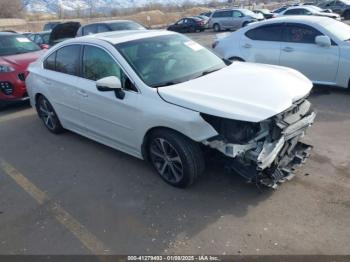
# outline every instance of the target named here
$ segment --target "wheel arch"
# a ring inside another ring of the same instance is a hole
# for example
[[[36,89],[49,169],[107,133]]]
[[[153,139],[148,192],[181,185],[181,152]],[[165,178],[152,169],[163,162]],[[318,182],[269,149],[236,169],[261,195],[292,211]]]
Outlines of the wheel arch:
[[[177,133],[197,143],[198,143],[185,134],[175,129],[169,127],[163,126],[156,126],[147,130],[143,138],[142,144],[141,147],[141,151],[143,159],[147,161],[149,160],[149,156],[147,151],[148,143],[149,145],[151,135],[156,131],[161,130],[169,131]]]
[[[229,60],[234,60],[244,62],[246,61],[242,58],[238,56],[232,56],[227,59]]]

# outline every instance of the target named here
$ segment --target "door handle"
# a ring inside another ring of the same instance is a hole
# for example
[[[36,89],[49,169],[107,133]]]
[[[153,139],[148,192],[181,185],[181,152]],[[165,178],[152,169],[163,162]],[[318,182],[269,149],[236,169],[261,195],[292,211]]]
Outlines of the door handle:
[[[294,51],[294,49],[290,47],[284,47],[282,50],[286,52],[290,52]]]
[[[245,48],[251,48],[252,46],[253,45],[247,43],[242,46]]]
[[[85,91],[81,90],[79,90],[78,89],[77,94],[83,97],[88,97],[88,95]]]

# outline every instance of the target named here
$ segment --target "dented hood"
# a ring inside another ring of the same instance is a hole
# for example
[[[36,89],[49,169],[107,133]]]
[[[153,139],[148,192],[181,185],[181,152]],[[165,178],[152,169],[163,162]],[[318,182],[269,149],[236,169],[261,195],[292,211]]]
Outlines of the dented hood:
[[[170,86],[158,88],[158,93],[165,101],[200,112],[216,116],[232,119],[253,122],[259,122],[282,112],[290,107],[296,101],[308,95],[312,88],[312,83],[302,74],[292,69],[276,66],[248,63],[234,62],[233,64],[220,70],[196,79]]]

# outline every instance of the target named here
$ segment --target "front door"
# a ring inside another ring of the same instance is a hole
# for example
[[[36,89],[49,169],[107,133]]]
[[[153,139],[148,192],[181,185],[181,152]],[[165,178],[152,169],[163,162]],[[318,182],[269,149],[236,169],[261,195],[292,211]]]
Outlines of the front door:
[[[324,35],[313,27],[301,24],[295,24],[291,23],[286,25],[286,28],[284,36],[284,41],[281,45],[280,65],[293,68],[301,72],[311,80],[316,83],[325,84],[329,83],[331,84],[335,82],[339,60],[339,48],[335,43],[330,47],[321,47],[314,42],[317,35]]]
[[[113,145],[119,149],[131,153],[136,150],[135,131],[138,119],[142,115],[137,108],[139,96],[138,92],[125,88],[125,95],[124,99],[118,99],[113,91],[107,92],[98,91],[96,87],[96,81],[105,77],[112,76],[118,77],[125,86],[126,81],[130,81],[112,56],[103,49],[95,46],[86,45],[83,50],[82,61],[82,77],[79,81],[78,93],[82,98],[82,100],[80,108],[85,126],[90,136],[99,141],[106,144]]]

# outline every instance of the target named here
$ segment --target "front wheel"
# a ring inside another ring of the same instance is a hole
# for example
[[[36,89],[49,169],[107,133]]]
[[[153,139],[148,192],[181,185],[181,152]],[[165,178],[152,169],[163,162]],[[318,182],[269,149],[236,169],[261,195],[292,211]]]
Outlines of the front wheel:
[[[190,186],[204,170],[204,161],[203,156],[198,144],[186,137],[176,132],[168,130],[158,130],[151,135],[148,145],[148,149],[149,159],[153,166],[164,181],[173,186],[183,188]]]
[[[62,133],[64,130],[53,107],[49,101],[43,96],[40,96],[37,100],[36,107],[38,115],[42,120],[47,129],[51,132],[57,134]]]
[[[218,24],[214,24],[214,26],[213,27],[215,32],[220,32],[221,30],[220,25]]]

